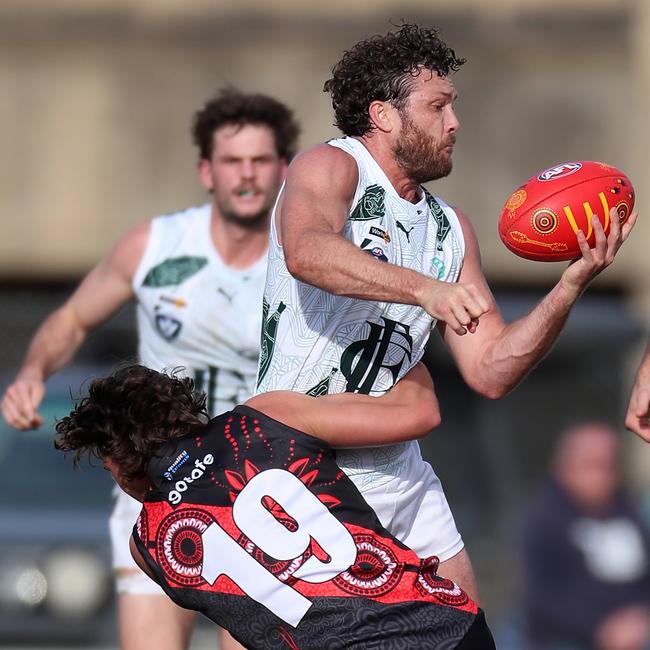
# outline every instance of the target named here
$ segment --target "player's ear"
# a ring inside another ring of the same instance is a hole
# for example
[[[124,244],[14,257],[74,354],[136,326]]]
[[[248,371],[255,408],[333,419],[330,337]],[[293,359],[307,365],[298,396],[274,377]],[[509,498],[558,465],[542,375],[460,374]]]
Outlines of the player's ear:
[[[208,191],[211,192],[214,190],[214,185],[212,175],[212,165],[210,160],[203,158],[201,158],[199,162],[199,175],[201,182]]]
[[[387,101],[374,100],[370,104],[368,109],[370,120],[374,127],[383,132],[388,133],[394,130],[398,124],[399,115],[395,108]]]

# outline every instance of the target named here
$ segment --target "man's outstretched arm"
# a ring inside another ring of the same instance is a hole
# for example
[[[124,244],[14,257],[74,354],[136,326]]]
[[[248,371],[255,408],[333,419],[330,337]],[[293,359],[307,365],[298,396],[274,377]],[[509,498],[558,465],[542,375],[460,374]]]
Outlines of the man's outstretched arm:
[[[465,232],[466,254],[460,277],[461,282],[469,282],[489,293],[490,309],[481,318],[480,326],[472,337],[459,337],[451,328],[440,325],[443,335],[467,384],[479,393],[491,398],[500,398],[514,388],[536,364],[541,361],[558,337],[575,303],[596,275],[612,263],[620,247],[627,238],[636,220],[635,212],[621,228],[615,209],[611,213],[611,227],[609,235],[605,235],[600,220],[594,216],[595,247],[590,249],[582,232],[577,234],[582,257],[570,263],[557,283],[529,314],[509,324],[504,323],[482,272],[478,241],[465,215],[459,214]]]
[[[45,394],[45,380],[68,363],[73,358],[89,332],[105,321],[133,297],[131,281],[145,249],[149,231],[149,223],[136,227],[119,240],[110,252],[82,281],[70,298],[59,308],[50,314],[37,330],[29,346],[21,367],[11,385],[7,388],[1,403],[2,414],[9,425],[24,430],[35,428],[41,425],[43,420],[37,410]]]
[[[631,431],[635,433],[645,440],[650,442],[650,339],[636,375],[625,419],[625,426]]]
[[[411,371],[387,393],[380,397],[349,393],[322,396],[317,398],[291,391],[274,391],[258,395],[248,400],[246,404],[291,427],[323,439],[334,447],[381,445],[422,438],[439,425],[441,420],[439,406],[430,375],[422,363],[418,363]]]

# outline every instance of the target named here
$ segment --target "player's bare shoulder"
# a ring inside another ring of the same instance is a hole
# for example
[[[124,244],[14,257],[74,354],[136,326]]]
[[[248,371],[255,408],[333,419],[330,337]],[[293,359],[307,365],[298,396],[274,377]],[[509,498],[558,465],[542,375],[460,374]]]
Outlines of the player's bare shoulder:
[[[327,188],[339,194],[345,195],[353,193],[357,183],[359,171],[355,160],[351,155],[339,148],[325,143],[321,143],[301,152],[290,164],[287,177],[287,190],[297,183],[304,184],[316,189]]]
[[[292,254],[293,246],[300,247],[304,245],[304,237],[306,230],[319,230],[333,232],[340,232],[347,220],[348,211],[354,196],[358,179],[358,168],[354,159],[347,153],[327,144],[319,144],[301,153],[294,159],[289,167],[285,186],[276,215],[279,221],[287,262]]]
[[[148,220],[135,226],[122,235],[116,242],[108,254],[105,261],[112,269],[129,278],[133,278],[145,252],[149,240],[151,229],[151,220]]]
[[[464,235],[470,234],[474,235],[474,228],[471,220],[465,212],[456,205],[450,205],[449,207],[454,211],[463,230]]]

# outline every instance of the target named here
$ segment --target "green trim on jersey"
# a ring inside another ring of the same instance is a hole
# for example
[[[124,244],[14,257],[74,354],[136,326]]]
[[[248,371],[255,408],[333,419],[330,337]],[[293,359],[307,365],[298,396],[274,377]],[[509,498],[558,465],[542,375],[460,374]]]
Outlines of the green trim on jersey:
[[[269,369],[275,345],[275,340],[279,320],[281,315],[286,308],[286,303],[280,302],[276,311],[269,318],[269,304],[265,297],[263,300],[261,340],[260,351],[260,363],[257,384],[258,387]]]
[[[196,274],[208,264],[208,260],[206,257],[184,256],[167,259],[153,267],[149,270],[142,283],[142,287],[161,287],[181,284],[190,277]]]
[[[451,225],[447,216],[435,198],[423,187],[426,200],[433,217],[436,222],[438,228],[436,236],[437,250],[442,250],[443,248],[442,244],[451,230]]]

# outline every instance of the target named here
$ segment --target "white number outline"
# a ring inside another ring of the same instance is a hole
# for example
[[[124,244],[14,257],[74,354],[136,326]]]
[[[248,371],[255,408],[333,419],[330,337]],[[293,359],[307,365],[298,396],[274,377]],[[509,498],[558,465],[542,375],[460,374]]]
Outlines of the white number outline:
[[[293,473],[280,469],[268,469],[254,476],[236,497],[232,510],[233,520],[243,534],[265,553],[278,560],[292,560],[303,555],[315,540],[328,556],[324,562],[312,554],[292,575],[310,583],[326,582],[349,568],[356,561],[357,549],[352,535],[318,498]],[[288,624],[296,627],[312,605],[311,601],[296,590],[281,581],[265,568],[220,526],[215,521],[202,533],[203,551],[202,577],[212,586],[221,575],[227,576],[247,595],[264,606]],[[294,531],[289,530],[261,503],[264,497],[271,497],[296,521],[298,528]]]

